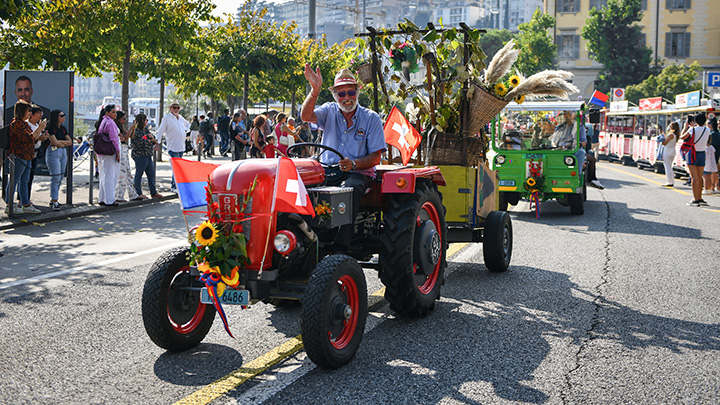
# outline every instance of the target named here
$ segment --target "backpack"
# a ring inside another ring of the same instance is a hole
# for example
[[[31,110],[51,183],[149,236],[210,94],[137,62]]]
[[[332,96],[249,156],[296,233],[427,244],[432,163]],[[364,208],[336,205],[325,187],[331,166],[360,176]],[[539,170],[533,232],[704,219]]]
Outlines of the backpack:
[[[9,129],[10,125],[7,125],[1,128],[0,129],[0,149],[2,149],[8,151],[10,148],[10,142]]]
[[[211,132],[209,120],[208,119],[204,119],[204,120],[200,122],[199,131],[199,133],[203,134],[207,134]]]

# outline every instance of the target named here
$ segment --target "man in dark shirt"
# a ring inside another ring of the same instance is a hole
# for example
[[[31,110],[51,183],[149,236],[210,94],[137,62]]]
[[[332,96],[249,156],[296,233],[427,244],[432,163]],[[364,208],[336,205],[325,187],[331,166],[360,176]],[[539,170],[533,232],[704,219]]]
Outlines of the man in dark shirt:
[[[220,135],[220,152],[223,157],[228,157],[227,153],[229,149],[229,141],[230,137],[229,132],[229,126],[231,121],[231,117],[229,115],[229,109],[224,109],[223,115],[218,118],[218,131]]]

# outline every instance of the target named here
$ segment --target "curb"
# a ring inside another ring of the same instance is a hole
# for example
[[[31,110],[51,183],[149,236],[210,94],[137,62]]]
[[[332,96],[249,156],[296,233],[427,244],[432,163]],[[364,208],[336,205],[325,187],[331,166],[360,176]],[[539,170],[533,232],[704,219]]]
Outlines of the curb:
[[[52,211],[34,215],[16,215],[11,218],[6,216],[5,223],[0,223],[0,230],[5,230],[29,226],[36,224],[45,223],[61,220],[74,218],[121,209],[130,208],[164,201],[173,199],[177,199],[177,194],[173,193],[158,199],[149,198],[145,200],[133,201],[129,201],[116,206],[103,206],[97,205],[79,204],[69,208],[58,211]]]

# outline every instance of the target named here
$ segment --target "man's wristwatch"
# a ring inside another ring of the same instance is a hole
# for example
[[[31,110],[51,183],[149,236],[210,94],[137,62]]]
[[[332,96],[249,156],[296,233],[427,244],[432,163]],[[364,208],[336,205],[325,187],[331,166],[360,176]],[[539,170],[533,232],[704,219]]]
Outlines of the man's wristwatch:
[[[352,170],[356,170],[357,165],[355,161],[356,160],[351,160],[352,164]]]

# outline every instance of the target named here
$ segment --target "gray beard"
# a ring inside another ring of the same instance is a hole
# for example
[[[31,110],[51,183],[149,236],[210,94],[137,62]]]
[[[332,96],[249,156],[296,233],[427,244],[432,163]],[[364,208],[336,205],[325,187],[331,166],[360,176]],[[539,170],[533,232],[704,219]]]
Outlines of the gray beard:
[[[358,103],[356,99],[351,107],[347,107],[341,103],[339,101],[336,95],[333,97],[335,101],[338,105],[341,110],[342,111],[346,113],[350,113],[356,110],[358,105]]]

